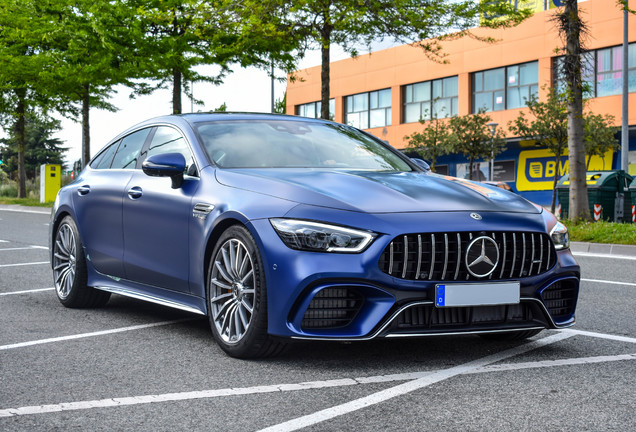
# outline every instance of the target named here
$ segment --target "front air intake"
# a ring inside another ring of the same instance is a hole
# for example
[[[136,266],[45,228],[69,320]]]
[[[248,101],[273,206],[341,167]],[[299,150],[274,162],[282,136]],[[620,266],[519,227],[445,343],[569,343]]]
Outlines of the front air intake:
[[[303,317],[301,327],[306,330],[313,329],[332,329],[345,327],[351,323],[361,308],[363,303],[363,297],[355,289],[346,287],[340,287],[336,288],[325,288],[315,295],[308,307]]]

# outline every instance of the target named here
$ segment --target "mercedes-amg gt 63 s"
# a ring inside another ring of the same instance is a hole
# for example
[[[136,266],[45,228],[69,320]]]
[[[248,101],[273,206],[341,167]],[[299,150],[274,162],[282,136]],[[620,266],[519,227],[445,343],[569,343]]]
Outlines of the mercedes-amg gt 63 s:
[[[569,249],[568,231],[552,214],[514,194],[496,187],[432,173],[423,161],[414,161],[366,132],[334,122],[281,115],[218,113],[158,117],[134,126],[110,141],[56,198],[50,226],[51,262],[58,299],[66,307],[95,307],[105,305],[112,292],[207,316],[216,342],[231,356],[246,358],[276,354],[290,338],[344,341],[454,334],[478,334],[491,339],[522,339],[544,330],[573,325],[581,272]]]

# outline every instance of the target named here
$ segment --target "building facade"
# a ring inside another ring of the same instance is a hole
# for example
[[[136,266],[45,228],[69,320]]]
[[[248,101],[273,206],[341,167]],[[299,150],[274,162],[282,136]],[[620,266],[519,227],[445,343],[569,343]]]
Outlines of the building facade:
[[[331,63],[331,81],[330,110],[334,120],[364,129],[401,150],[407,146],[406,136],[423,129],[418,120],[430,118],[431,113],[440,117],[471,114],[483,108],[507,135],[507,150],[495,158],[493,179],[507,182],[519,193],[540,204],[549,203],[555,169],[561,174],[567,172],[567,156],[557,167],[551,152],[511,135],[507,126],[525,108],[525,102],[532,94],[545,99],[548,86],[559,85],[560,48],[564,45],[551,18],[554,14],[552,2],[537,1],[537,13],[515,28],[497,30],[475,29],[476,34],[495,37],[496,43],[485,43],[467,37],[442,43],[447,62],[439,63],[430,60],[420,48],[405,45]],[[618,127],[621,121],[623,13],[613,0],[589,0],[579,2],[580,15],[590,30],[584,42],[587,51],[584,64],[584,78],[590,85],[588,109],[597,114],[612,114]],[[320,65],[296,72],[296,81],[287,80],[287,113],[313,117],[320,115]],[[629,85],[630,169],[632,175],[636,175],[636,16],[629,16]],[[466,176],[466,159],[460,155],[448,155],[438,160],[438,172],[460,177]],[[621,151],[591,160],[590,170],[606,170],[616,168]],[[488,177],[488,163],[482,163],[480,169]],[[630,0],[629,7],[636,10],[636,0]]]

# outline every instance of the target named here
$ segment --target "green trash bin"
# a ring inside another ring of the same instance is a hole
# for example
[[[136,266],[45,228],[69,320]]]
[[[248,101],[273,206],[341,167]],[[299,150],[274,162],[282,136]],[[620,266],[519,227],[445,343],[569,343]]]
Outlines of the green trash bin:
[[[628,216],[629,217],[625,218],[633,223],[636,223],[636,177],[634,177],[630,186],[629,189],[631,200],[630,213],[629,211]]]
[[[599,171],[587,172],[587,183],[589,207],[591,216],[596,220],[602,220],[616,222],[629,222],[631,219],[631,194],[628,187],[633,178],[623,170],[613,170],[611,171]],[[569,174],[565,174],[557,184],[557,193],[559,201],[561,205],[561,218],[568,218],[569,202]]]

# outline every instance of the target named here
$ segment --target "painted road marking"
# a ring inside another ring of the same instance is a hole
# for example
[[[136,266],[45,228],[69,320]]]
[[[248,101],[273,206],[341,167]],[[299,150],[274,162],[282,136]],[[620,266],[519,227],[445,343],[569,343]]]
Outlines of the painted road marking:
[[[601,280],[591,279],[587,279],[581,278],[581,281],[590,282],[603,283],[608,284],[612,284],[630,286],[635,286],[636,288],[636,283],[632,283],[616,281]]]
[[[170,325],[192,320],[191,318],[175,320],[125,327],[94,332],[65,336],[43,339],[25,342],[6,345],[0,345],[0,351],[19,348],[50,343],[64,341],[100,336],[124,332],[156,327]]]
[[[44,288],[28,290],[17,291],[1,293],[0,292],[0,296],[16,295],[25,294],[36,293],[40,292],[51,291],[55,289],[54,287],[49,287],[51,288]]]
[[[260,432],[280,432],[293,431],[307,427],[350,413],[429,386],[438,382],[463,374],[517,355],[525,353],[568,338],[573,335],[565,333],[558,333],[551,336],[491,355],[457,366],[447,369],[433,372],[426,376],[381,391],[347,403],[322,410],[315,413],[297,418],[264,429]]]
[[[207,399],[221,397],[297,391],[352,386],[365,384],[423,380],[441,372],[447,372],[448,370],[428,371],[376,376],[318,381],[237,388],[231,388],[140,396],[71,402],[65,403],[4,409],[0,410],[0,417],[19,416],[96,408],[102,408],[199,399]],[[474,362],[463,365],[464,371],[456,375],[510,371],[534,368],[546,368],[623,361],[636,360],[636,353],[610,356],[586,357],[532,362],[489,365],[478,367],[467,367]],[[476,362],[489,363],[499,361],[489,356]],[[541,347],[568,337],[561,337],[544,342]],[[515,353],[506,354],[505,358],[522,353],[514,348]],[[540,347],[536,345],[522,351],[526,352]],[[500,354],[493,357],[502,357]]]
[[[636,338],[634,338],[623,336],[613,335],[595,332],[571,329],[565,329],[560,331],[564,333],[569,333],[575,335],[579,335],[592,337],[610,340],[622,342],[636,343]]]
[[[34,265],[50,264],[50,262],[48,261],[43,261],[45,262],[40,262],[24,263],[10,264],[6,264],[0,265],[0,268],[11,267],[25,266]]]
[[[21,213],[27,213],[36,214],[49,215],[52,213],[49,211],[41,211],[24,209],[14,208],[0,208],[0,211],[16,212]]]
[[[579,256],[584,257],[595,257],[606,258],[615,259],[632,260],[636,260],[636,256],[617,255],[611,254],[590,253],[586,252],[572,252],[575,257]]]
[[[8,248],[4,248],[0,249],[0,251],[12,251],[27,250],[40,249],[44,249],[48,250],[48,247],[38,246],[33,245],[31,246],[24,247]]]

